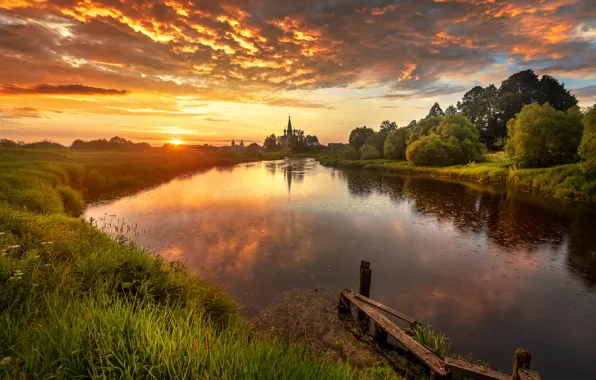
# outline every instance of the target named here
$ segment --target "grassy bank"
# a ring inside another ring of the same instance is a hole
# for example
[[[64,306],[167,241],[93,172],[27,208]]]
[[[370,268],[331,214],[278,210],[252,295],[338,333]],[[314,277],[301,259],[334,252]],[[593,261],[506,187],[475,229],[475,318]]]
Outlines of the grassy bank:
[[[337,167],[353,168],[383,172],[421,175],[467,181],[482,182],[507,186],[524,191],[536,191],[543,195],[589,201],[594,201],[596,197],[596,172],[586,168],[581,164],[572,164],[540,169],[514,169],[511,164],[500,155],[489,155],[487,161],[483,162],[443,167],[432,167],[414,166],[405,161],[383,160],[346,160],[331,158],[319,158],[320,164]]]
[[[87,378],[105,379],[170,378],[202,379],[287,378],[304,379],[386,378],[392,372],[376,369],[357,371],[346,364],[320,361],[312,356],[307,346],[284,342],[268,336],[255,336],[246,326],[233,301],[215,286],[189,274],[178,263],[167,263],[137,248],[122,236],[114,240],[90,224],[68,215],[78,215],[84,208],[83,198],[92,199],[153,184],[186,172],[250,158],[209,156],[189,150],[160,150],[149,153],[99,152],[82,152],[63,150],[0,149],[0,377],[12,379]]]

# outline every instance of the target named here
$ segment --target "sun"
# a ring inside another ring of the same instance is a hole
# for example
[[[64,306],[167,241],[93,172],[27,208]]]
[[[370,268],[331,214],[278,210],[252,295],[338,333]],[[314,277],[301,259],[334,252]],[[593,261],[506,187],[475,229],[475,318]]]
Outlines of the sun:
[[[180,145],[182,144],[182,140],[175,138],[170,140],[171,144],[176,145]]]

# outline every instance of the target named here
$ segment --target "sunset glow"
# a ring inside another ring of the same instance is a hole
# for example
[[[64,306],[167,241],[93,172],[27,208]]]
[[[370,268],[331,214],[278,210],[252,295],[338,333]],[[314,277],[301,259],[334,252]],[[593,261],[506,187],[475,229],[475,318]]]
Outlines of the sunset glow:
[[[181,145],[183,142],[179,139],[175,138],[171,140],[171,144],[176,145]]]
[[[75,138],[89,139],[115,136],[160,145],[168,141],[163,133],[183,135],[185,143],[223,145],[234,139],[262,143],[265,135],[281,132],[288,114],[292,115],[298,126],[318,136],[322,143],[343,142],[351,128],[364,125],[376,128],[382,120],[393,120],[400,126],[424,116],[435,101],[444,107],[457,102],[465,91],[475,85],[498,84],[514,72],[533,67],[537,74],[550,74],[566,84],[585,107],[593,102],[596,91],[596,11],[591,0],[457,1],[363,1],[252,1],[218,0],[207,2],[189,1],[23,0],[0,1],[0,84],[1,138],[29,141],[49,139],[68,144]]]

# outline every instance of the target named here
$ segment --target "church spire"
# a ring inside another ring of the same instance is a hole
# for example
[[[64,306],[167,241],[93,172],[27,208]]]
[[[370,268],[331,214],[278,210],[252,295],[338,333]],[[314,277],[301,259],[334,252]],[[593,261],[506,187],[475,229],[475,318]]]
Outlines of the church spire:
[[[291,120],[290,115],[288,121],[287,133],[288,135],[292,135],[293,133],[292,125],[291,124]]]

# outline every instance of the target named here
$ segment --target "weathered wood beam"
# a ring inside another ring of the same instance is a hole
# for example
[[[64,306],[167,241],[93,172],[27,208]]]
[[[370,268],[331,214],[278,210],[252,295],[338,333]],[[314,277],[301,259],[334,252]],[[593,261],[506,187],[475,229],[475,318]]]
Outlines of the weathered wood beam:
[[[448,357],[444,358],[445,365],[445,369],[450,373],[462,376],[463,377],[478,380],[511,380],[511,375],[492,370],[492,369],[484,367],[463,361]]]
[[[431,369],[435,373],[444,377],[447,373],[445,369],[443,360],[435,354],[408,335],[385,316],[372,306],[356,297],[352,291],[345,289],[341,292],[349,301],[375,322],[377,327],[381,328],[398,341]]]
[[[371,305],[392,315],[410,324],[411,327],[414,327],[416,325],[421,325],[421,323],[415,320],[415,319],[400,312],[367,297],[363,296],[359,294],[355,294],[355,297]]]

